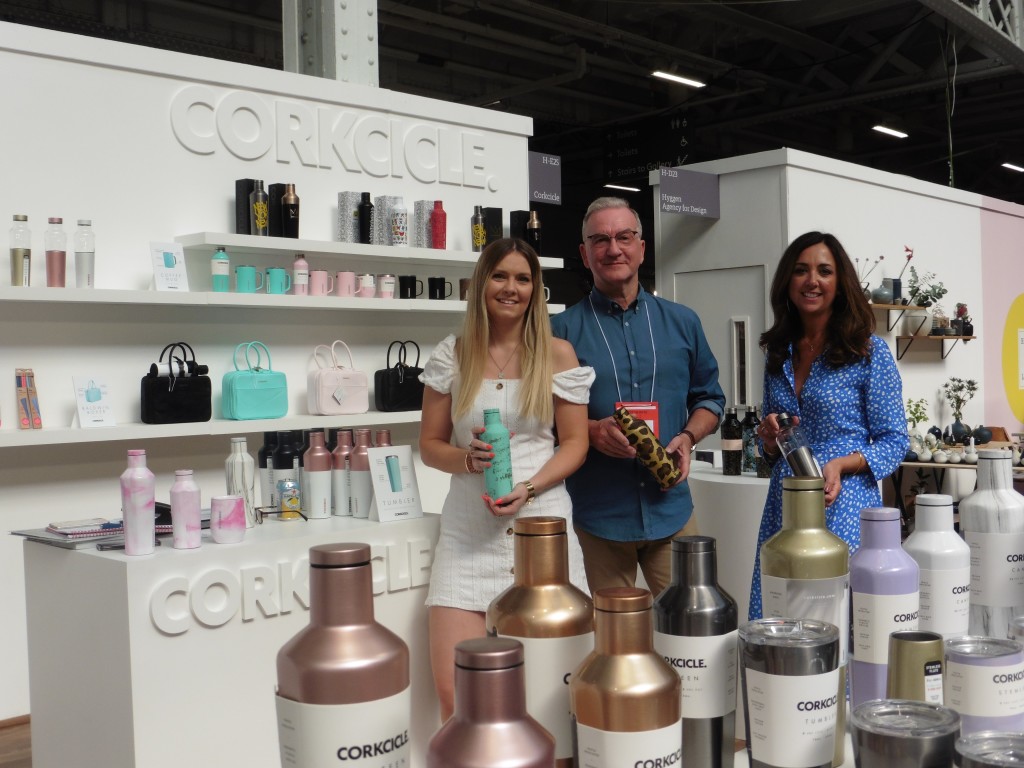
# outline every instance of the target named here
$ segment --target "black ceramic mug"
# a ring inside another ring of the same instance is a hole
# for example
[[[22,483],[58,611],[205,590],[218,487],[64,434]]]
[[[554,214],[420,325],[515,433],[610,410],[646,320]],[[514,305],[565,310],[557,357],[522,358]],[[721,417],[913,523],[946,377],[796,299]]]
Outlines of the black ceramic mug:
[[[441,277],[428,277],[428,298],[434,300],[444,300],[452,295],[453,288],[452,283]]]
[[[404,299],[412,299],[420,296],[423,292],[423,283],[414,275],[402,275],[398,277],[399,287],[399,298]]]

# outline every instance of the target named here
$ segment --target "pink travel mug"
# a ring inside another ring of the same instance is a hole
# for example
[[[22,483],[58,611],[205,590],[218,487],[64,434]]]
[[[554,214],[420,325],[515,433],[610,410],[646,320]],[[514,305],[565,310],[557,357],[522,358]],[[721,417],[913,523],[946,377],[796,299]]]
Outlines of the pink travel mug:
[[[214,542],[222,544],[238,543],[244,538],[246,527],[245,507],[243,497],[239,495],[224,495],[211,498],[211,507],[210,528]]]
[[[373,298],[376,293],[376,275],[369,273],[357,275],[356,297],[367,298]]]
[[[309,273],[309,291],[310,295],[315,295],[322,296],[330,294],[334,291],[335,282],[331,275],[325,270],[311,270]]]
[[[395,297],[395,289],[396,279],[395,275],[389,274],[382,274],[377,276],[377,295],[379,298],[390,299]]]
[[[348,271],[339,271],[336,276],[335,287],[336,294],[341,297],[351,297],[355,295],[356,276],[354,272]]]

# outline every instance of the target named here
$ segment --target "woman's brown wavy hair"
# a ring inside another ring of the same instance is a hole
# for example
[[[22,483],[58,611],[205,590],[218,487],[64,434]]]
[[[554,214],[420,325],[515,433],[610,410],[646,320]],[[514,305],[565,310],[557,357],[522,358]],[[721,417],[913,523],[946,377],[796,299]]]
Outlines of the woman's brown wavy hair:
[[[823,243],[830,251],[836,263],[836,293],[827,327],[825,358],[830,367],[840,367],[860,360],[870,355],[870,338],[875,328],[874,316],[857,277],[856,270],[847,253],[836,237],[830,234],[813,231],[799,236],[787,247],[780,260],[773,279],[769,297],[774,316],[774,324],[760,336],[759,344],[766,354],[766,369],[773,374],[781,373],[784,361],[790,356],[790,347],[798,342],[804,331],[802,320],[789,299],[789,287],[798,257],[806,248]]]

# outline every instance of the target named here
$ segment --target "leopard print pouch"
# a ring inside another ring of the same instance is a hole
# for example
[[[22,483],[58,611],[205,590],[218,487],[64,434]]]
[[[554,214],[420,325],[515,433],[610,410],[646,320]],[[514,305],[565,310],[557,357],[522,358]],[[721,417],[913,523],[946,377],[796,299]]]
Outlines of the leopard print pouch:
[[[666,451],[658,439],[650,429],[645,421],[636,418],[625,407],[621,407],[614,412],[614,418],[630,444],[637,452],[637,457],[648,469],[661,487],[666,489],[676,484],[682,474],[678,468],[675,461]]]

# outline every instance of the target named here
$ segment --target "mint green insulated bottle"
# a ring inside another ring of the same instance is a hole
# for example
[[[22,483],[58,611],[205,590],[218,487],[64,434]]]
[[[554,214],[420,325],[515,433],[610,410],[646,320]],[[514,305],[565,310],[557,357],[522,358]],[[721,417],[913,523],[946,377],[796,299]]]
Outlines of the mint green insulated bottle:
[[[485,431],[480,435],[481,440],[491,445],[494,456],[490,461],[490,466],[485,469],[484,474],[486,493],[492,499],[499,499],[510,493],[513,487],[510,445],[510,433],[501,420],[500,409],[484,409],[484,419]]]

